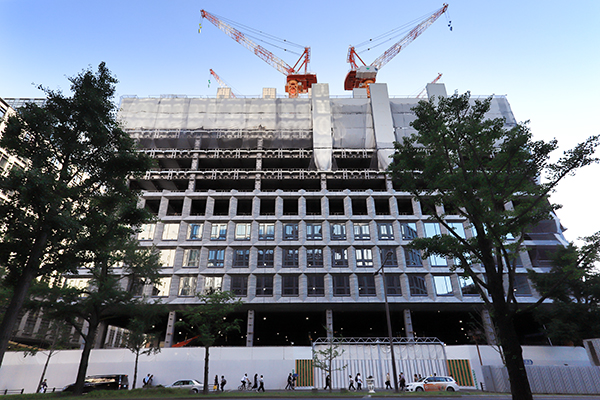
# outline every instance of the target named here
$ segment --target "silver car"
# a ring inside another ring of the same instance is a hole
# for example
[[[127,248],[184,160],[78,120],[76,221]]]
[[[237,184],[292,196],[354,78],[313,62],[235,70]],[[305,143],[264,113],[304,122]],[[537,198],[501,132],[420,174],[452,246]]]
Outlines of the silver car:
[[[407,384],[406,391],[448,391],[452,392],[460,390],[456,382],[452,377],[440,376],[432,376],[423,378],[416,382],[412,382]]]
[[[203,386],[201,382],[197,380],[191,379],[187,379],[189,380],[180,380],[176,381],[170,385],[165,386],[168,388],[184,389],[188,390],[193,393],[198,393],[203,390]]]

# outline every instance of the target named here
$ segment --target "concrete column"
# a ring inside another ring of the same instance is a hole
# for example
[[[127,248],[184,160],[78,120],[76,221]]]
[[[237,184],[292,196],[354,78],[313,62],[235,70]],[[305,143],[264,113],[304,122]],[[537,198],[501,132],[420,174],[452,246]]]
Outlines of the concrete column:
[[[326,191],[327,189],[327,185],[326,174],[321,174],[320,181],[321,189],[322,191]]]
[[[170,348],[173,344],[173,338],[175,326],[176,315],[176,311],[170,311],[169,313],[166,334],[164,347],[166,348]]]
[[[96,332],[96,336],[94,340],[94,348],[96,349],[100,349],[104,347],[104,343],[106,336],[108,325],[107,323],[103,321],[98,324],[97,330]]]
[[[481,312],[482,323],[484,328],[484,331],[488,345],[497,345],[498,343],[493,322],[489,313],[488,309],[483,309]]]
[[[255,311],[253,310],[248,310],[247,323],[246,344],[247,347],[253,347],[254,330],[255,320],[254,322],[255,315]]]
[[[329,339],[333,338],[333,312],[331,309],[327,309],[326,312],[326,324],[327,336]]]
[[[406,336],[408,338],[414,338],[414,332],[412,320],[411,311],[408,309],[404,309],[404,320]]]

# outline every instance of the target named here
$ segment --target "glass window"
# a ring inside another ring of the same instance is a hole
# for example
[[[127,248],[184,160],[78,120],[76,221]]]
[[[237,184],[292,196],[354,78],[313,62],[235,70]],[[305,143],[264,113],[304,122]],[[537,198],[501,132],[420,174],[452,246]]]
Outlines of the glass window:
[[[354,239],[357,240],[370,240],[370,236],[369,225],[368,223],[354,223]]]
[[[451,229],[458,234],[458,236],[464,239],[466,236],[464,226],[462,222],[449,222],[448,224]]]
[[[437,255],[430,255],[429,259],[428,257],[429,262],[432,267],[444,267],[448,265],[447,260],[445,257]]]
[[[411,296],[427,296],[427,290],[426,283],[424,275],[410,274],[408,276],[409,288]]]
[[[197,267],[199,266],[200,256],[200,249],[186,249],[185,251],[184,249],[184,254],[183,267]]]
[[[183,276],[179,278],[179,296],[194,296],[196,291],[197,281],[197,277],[191,277]]]
[[[322,227],[321,223],[307,223],[306,226],[306,239],[309,240],[322,240]]]
[[[160,252],[160,261],[163,267],[170,267],[174,266],[175,254],[175,249],[161,249]]]
[[[402,296],[401,279],[401,275],[395,274],[385,274],[386,283],[387,295],[390,296]]]
[[[248,267],[249,265],[249,256],[250,250],[248,249],[234,249],[234,254],[233,267],[243,268],[244,267]]]
[[[284,225],[284,240],[298,240],[298,223],[290,223]]]
[[[67,287],[76,289],[83,290],[87,288],[89,284],[89,278],[68,278],[65,283]]]
[[[256,296],[273,296],[273,275],[256,275]]]
[[[386,266],[393,267],[397,267],[398,265],[396,250],[395,248],[380,248],[380,255],[381,263]]]
[[[236,296],[243,297],[247,297],[248,277],[245,275],[231,275],[231,290]]]
[[[436,294],[438,296],[453,296],[453,290],[452,286],[451,277],[443,275],[445,276],[434,276],[433,278]]]
[[[410,240],[414,239],[418,237],[416,225],[416,223],[412,222],[402,222],[400,223],[402,238],[404,240]]]
[[[357,267],[371,267],[373,266],[373,262],[372,249],[370,248],[356,248],[355,250],[356,264]]]
[[[374,275],[372,274],[368,274],[366,275],[358,275],[359,296],[376,296],[376,291]]]
[[[347,249],[345,248],[333,248],[331,249],[332,255],[332,266],[337,267],[347,267],[348,265],[348,258]]]
[[[440,225],[438,223],[426,222],[424,224],[424,228],[425,236],[426,238],[430,238],[435,236],[437,235],[441,235]]]
[[[382,223],[378,223],[378,236],[379,240],[394,240],[393,224],[390,222],[384,222]]]
[[[308,296],[313,297],[323,297],[325,293],[324,284],[324,275],[312,275],[308,274],[307,277],[307,282]]]
[[[144,224],[139,228],[141,229],[139,233],[138,234],[138,240],[153,240],[154,238],[155,229],[156,225],[154,224]]]
[[[168,223],[164,224],[163,229],[162,240],[177,240],[178,238],[179,224],[177,223]]]
[[[188,232],[187,239],[190,240],[200,240],[202,239],[202,235],[203,225],[202,223],[196,224],[198,223],[192,223],[188,225]]]
[[[227,224],[221,223],[213,223],[211,227],[211,240],[226,240],[227,232]]]
[[[249,223],[237,223],[236,226],[235,236],[235,240],[250,240],[251,232],[251,224]]]
[[[143,280],[138,278],[136,278],[132,283],[130,293],[135,297],[140,297],[143,295],[143,291],[145,284]]]
[[[471,277],[463,276],[459,276],[459,281],[461,289],[463,296],[478,296],[479,294],[476,289],[474,281]]]
[[[273,267],[274,265],[274,249],[270,248],[259,248],[257,251],[257,267]]]
[[[222,290],[222,286],[223,278],[220,276],[206,276],[205,278],[204,293],[206,294],[210,294],[215,292],[216,291],[220,291]]]
[[[515,275],[515,278],[514,287],[513,287],[515,295],[520,296],[528,296],[532,295],[531,287],[530,286],[526,275],[522,274],[524,275],[518,274],[520,275]]]
[[[333,281],[333,291],[334,296],[351,296],[350,290],[350,286],[349,275],[344,275],[336,274],[332,275]]]
[[[422,260],[419,251],[414,249],[407,249],[405,248],[404,250],[406,262],[407,267],[421,267],[422,265]]]
[[[169,294],[171,279],[170,277],[159,278],[158,282],[154,283],[152,291],[152,296],[159,297],[167,297]]]
[[[307,248],[306,252],[307,258],[307,267],[323,267],[323,252],[322,248]]]
[[[274,223],[260,223],[259,226],[259,240],[274,240],[275,232],[275,227]]]
[[[282,296],[299,296],[298,281],[298,275],[282,275]]]
[[[346,240],[346,227],[344,223],[332,223],[330,224],[331,232],[331,240]]]
[[[298,255],[299,257],[299,252],[297,248],[284,248],[283,251],[283,267],[292,268],[298,267],[299,266]]]
[[[209,253],[207,263],[207,267],[223,267],[224,265],[225,249],[221,248],[212,248],[214,249],[209,249]]]

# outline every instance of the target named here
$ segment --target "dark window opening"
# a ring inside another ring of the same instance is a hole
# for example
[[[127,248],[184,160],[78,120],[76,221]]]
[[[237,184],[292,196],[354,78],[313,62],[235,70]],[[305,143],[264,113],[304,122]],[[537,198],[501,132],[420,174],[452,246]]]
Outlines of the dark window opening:
[[[313,192],[317,192],[321,190],[321,183],[319,179],[269,179],[265,177],[261,180],[261,189],[264,191],[275,191],[279,189],[288,192],[296,192],[302,190]]]
[[[353,215],[368,215],[367,205],[366,203],[366,199],[362,198],[363,199],[352,199],[352,211]]]
[[[206,205],[206,199],[193,199],[191,202],[190,215],[196,216],[199,215],[205,215]]]
[[[215,199],[214,204],[214,208],[213,215],[218,216],[228,216],[229,214],[229,199]]]
[[[275,215],[275,199],[261,199],[260,202],[260,215]]]
[[[282,296],[299,296],[298,279],[298,275],[282,275]]]
[[[376,215],[390,215],[390,212],[389,199],[385,198],[387,199],[374,199]]]
[[[420,204],[421,206],[421,210],[423,215],[436,215],[436,207],[435,203],[433,199],[427,198],[423,198],[425,199],[422,199]]]
[[[298,199],[284,199],[283,202],[283,214],[286,215],[298,215]]]
[[[358,275],[359,296],[363,297],[366,296],[376,296],[376,289],[374,276],[372,273],[367,275]]]
[[[414,213],[413,209],[412,200],[411,199],[403,198],[398,198],[397,200],[398,210],[398,214],[401,215],[413,215]]]
[[[171,199],[169,200],[168,201],[167,216],[171,216],[182,215],[183,207],[183,199]]]
[[[160,206],[160,200],[146,200],[145,204],[145,208],[152,214],[154,215],[158,215]]]
[[[327,179],[327,190],[339,191],[347,189],[352,190],[357,190],[364,191],[370,189],[374,191],[387,191],[387,188],[385,179]]]
[[[306,215],[321,215],[321,200],[319,199],[306,199]]]
[[[255,183],[254,179],[196,179],[195,184],[195,192],[205,192],[209,190],[224,191],[229,192],[233,187],[239,192],[250,192],[254,191],[255,187]],[[179,189],[184,191],[185,189]]]
[[[252,215],[252,199],[238,199],[237,206],[237,215]]]
[[[309,297],[323,297],[325,293],[324,284],[324,275],[307,275],[307,289]]]
[[[231,290],[236,296],[243,297],[247,297],[247,290],[248,284],[247,286],[248,277],[245,275],[233,275],[231,278]]]
[[[345,215],[344,200],[341,198],[329,198],[329,214],[332,215]]]

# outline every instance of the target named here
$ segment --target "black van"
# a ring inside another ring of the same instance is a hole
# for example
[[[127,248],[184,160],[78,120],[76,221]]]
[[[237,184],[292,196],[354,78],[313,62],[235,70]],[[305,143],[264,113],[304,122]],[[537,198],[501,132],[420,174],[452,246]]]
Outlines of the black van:
[[[99,375],[89,376],[85,378],[83,393],[87,393],[91,391],[98,390],[128,390],[128,375],[122,374],[118,374],[116,375]],[[73,391],[75,383],[63,387],[63,391]]]

